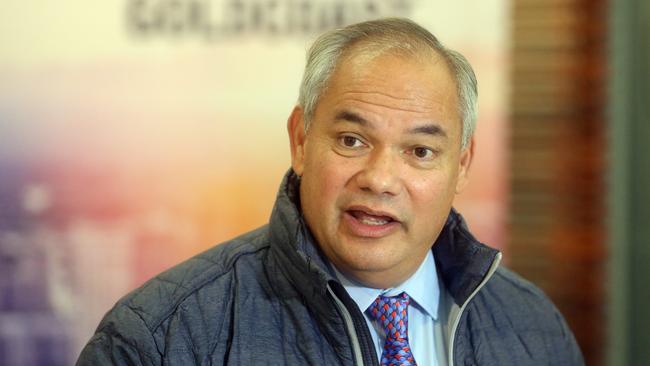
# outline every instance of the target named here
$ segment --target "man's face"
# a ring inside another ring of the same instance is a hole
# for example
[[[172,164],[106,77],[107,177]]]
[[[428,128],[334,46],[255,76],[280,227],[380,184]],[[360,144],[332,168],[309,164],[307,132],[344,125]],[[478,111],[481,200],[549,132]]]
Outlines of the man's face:
[[[320,98],[308,131],[304,133],[302,110],[297,106],[289,120],[289,131],[292,148],[292,168],[302,177],[300,191],[303,215],[322,250],[339,271],[368,286],[382,288],[397,285],[415,272],[440,232],[450,211],[453,198],[466,182],[466,172],[471,160],[472,146],[461,151],[461,127],[456,86],[443,59],[437,56],[428,59],[398,56],[388,53],[375,58],[352,56],[343,59],[330,79],[328,88]]]

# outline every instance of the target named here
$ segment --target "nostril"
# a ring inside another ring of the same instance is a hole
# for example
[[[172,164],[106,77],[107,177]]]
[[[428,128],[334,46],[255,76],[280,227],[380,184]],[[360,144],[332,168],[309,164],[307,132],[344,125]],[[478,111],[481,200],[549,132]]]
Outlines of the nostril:
[[[399,169],[391,163],[387,163],[388,158],[380,159],[377,158],[368,163],[363,169],[359,171],[355,179],[357,186],[362,192],[371,193],[378,195],[398,195],[401,188],[400,186]]]

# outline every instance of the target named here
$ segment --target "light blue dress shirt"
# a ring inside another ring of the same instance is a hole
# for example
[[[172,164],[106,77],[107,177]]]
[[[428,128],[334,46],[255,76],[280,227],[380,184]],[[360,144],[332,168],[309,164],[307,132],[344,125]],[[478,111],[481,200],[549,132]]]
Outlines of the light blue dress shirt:
[[[440,288],[433,253],[429,251],[423,262],[415,273],[403,283],[393,288],[383,289],[368,288],[351,280],[335,269],[336,275],[351,297],[363,312],[373,340],[378,357],[380,361],[385,339],[384,331],[381,325],[370,317],[365,311],[379,295],[390,296],[395,296],[405,291],[411,299],[408,311],[408,337],[415,361],[419,365],[442,366],[440,361],[445,360],[445,354],[444,343],[442,339],[436,339],[441,337],[441,328],[438,317],[438,309],[440,301]]]

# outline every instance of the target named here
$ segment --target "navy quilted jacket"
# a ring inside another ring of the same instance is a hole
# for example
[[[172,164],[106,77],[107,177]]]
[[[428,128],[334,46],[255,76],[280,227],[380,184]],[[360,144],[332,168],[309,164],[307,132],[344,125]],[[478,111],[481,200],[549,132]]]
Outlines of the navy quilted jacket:
[[[209,250],[157,276],[120,300],[106,315],[79,357],[78,365],[378,365],[370,335],[361,312],[334,276],[302,221],[298,207],[298,178],[289,171],[281,187],[269,224]],[[444,311],[449,363],[455,365],[583,365],[582,357],[571,332],[560,314],[540,290],[511,272],[499,266],[500,253],[477,242],[469,232],[458,214],[453,209],[441,234],[432,248],[438,269],[450,300]]]

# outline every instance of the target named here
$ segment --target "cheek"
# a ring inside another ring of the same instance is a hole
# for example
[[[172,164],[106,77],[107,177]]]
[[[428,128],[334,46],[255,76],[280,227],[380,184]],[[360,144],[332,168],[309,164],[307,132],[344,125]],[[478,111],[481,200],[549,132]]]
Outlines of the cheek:
[[[418,180],[412,180],[410,187],[410,192],[414,205],[420,209],[434,213],[429,210],[433,209],[440,209],[450,205],[453,199],[455,191],[456,181],[455,177],[450,177],[442,174],[440,175]]]
[[[330,211],[336,206],[345,188],[347,178],[345,166],[346,165],[326,154],[311,154],[309,159],[306,160],[304,179],[309,185],[309,195],[311,200],[316,203],[314,208],[319,207],[319,210],[323,210]]]
[[[338,164],[327,164],[323,161],[320,180],[321,192],[318,193],[322,196],[322,199],[327,201],[332,204],[339,204],[345,194],[346,185],[348,181],[348,175],[345,170],[345,166]]]

